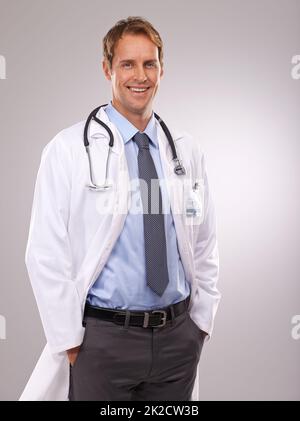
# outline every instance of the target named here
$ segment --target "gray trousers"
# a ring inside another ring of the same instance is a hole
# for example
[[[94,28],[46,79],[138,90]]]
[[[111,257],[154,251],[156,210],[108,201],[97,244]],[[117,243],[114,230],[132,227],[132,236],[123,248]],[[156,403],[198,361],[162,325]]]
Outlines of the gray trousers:
[[[89,317],[86,320],[85,336],[75,363],[70,369],[70,378],[69,401],[112,401],[116,400],[131,401],[187,401],[191,400],[191,396],[195,380],[197,365],[200,357],[205,335],[192,320],[186,310],[175,319],[168,321],[164,327],[146,328],[133,326],[125,327],[112,322]]]

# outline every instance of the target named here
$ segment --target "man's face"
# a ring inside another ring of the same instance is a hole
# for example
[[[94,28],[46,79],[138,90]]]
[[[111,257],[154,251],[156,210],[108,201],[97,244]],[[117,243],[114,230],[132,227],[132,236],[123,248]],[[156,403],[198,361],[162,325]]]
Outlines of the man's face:
[[[159,86],[160,80],[163,74],[163,70],[160,65],[157,46],[144,34],[125,34],[118,42],[115,48],[112,66],[110,70],[107,62],[103,60],[103,68],[106,78],[112,82],[113,104],[119,111],[125,115],[130,115],[134,114],[143,115],[151,113],[153,100]]]

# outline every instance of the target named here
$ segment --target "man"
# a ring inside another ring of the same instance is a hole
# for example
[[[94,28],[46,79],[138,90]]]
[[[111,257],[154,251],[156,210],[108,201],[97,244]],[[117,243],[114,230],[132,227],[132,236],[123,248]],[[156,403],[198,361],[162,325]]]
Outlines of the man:
[[[98,116],[112,131],[115,141],[109,160],[108,175],[114,187],[109,191],[97,192],[86,189],[89,165],[82,144],[84,122],[60,132],[45,148],[37,178],[29,237],[26,254],[26,263],[36,297],[48,344],[21,399],[65,399],[67,394],[71,400],[191,400],[193,389],[195,399],[195,382],[200,354],[205,337],[211,335],[214,317],[220,297],[216,286],[218,275],[218,256],[214,208],[208,188],[203,155],[196,141],[186,135],[178,135],[172,131],[178,153],[185,165],[185,174],[174,175],[170,144],[153,112],[153,101],[163,74],[163,45],[160,35],[148,21],[137,16],[120,21],[108,32],[103,41],[103,70],[112,87],[112,102],[98,112]],[[105,130],[93,121],[89,133],[96,177],[106,174],[107,143]],[[66,354],[70,365],[67,376]],[[113,207],[107,208],[107,202],[113,203]],[[129,206],[122,212],[124,203]]]

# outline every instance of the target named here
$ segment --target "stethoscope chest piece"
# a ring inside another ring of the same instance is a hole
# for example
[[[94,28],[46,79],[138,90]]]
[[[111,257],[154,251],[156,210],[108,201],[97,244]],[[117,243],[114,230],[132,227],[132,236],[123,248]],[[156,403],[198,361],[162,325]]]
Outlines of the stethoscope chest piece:
[[[186,171],[181,161],[178,158],[174,160],[175,164],[174,171],[176,175],[185,175],[186,173]]]

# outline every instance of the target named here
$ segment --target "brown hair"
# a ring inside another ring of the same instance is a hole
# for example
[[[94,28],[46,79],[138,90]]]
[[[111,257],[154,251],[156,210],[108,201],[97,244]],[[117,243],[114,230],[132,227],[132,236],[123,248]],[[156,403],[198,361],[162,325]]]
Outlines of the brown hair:
[[[150,22],[143,18],[138,16],[130,16],[126,19],[123,19],[118,21],[108,32],[103,39],[103,56],[108,62],[111,69],[114,53],[114,49],[118,41],[126,34],[144,34],[158,47],[158,51],[159,59],[161,66],[163,66],[163,43],[158,31],[154,28]]]

